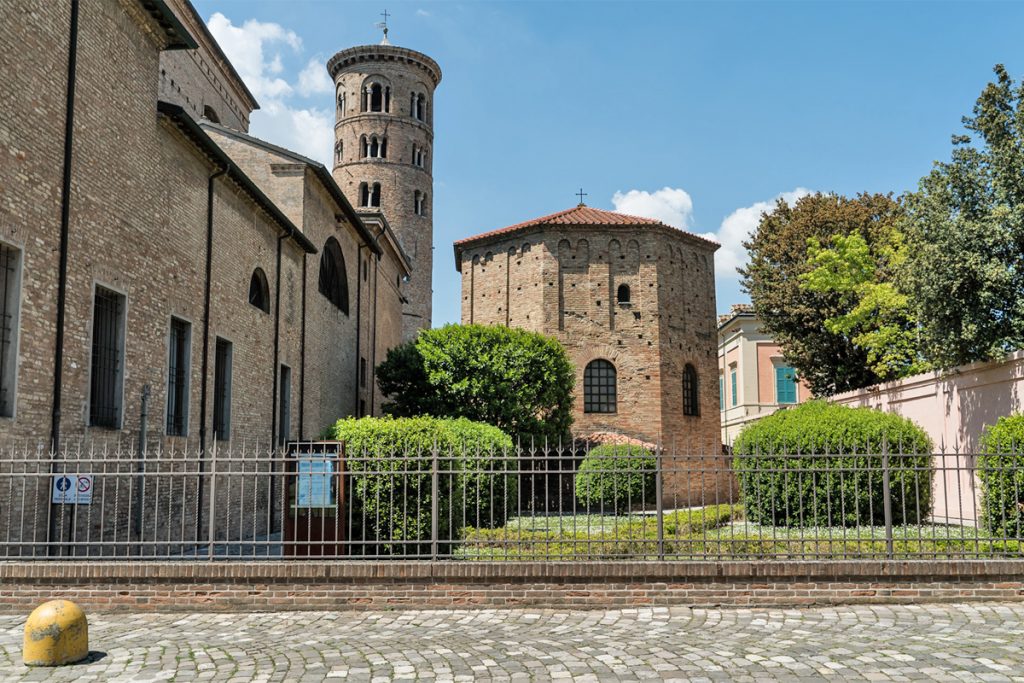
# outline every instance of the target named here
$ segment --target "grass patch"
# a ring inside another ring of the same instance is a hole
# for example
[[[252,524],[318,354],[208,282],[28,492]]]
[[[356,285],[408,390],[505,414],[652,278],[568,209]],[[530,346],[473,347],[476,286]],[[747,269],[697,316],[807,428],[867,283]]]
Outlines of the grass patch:
[[[714,560],[770,559],[882,559],[888,557],[884,526],[787,528],[759,525],[744,520],[742,505],[723,504],[664,513],[663,556],[669,559]],[[456,559],[501,561],[544,560],[660,559],[655,514],[635,514],[619,516],[601,515],[517,517],[498,529],[465,528],[455,555]],[[923,524],[899,526],[893,528],[893,557],[897,559],[932,559],[1024,557],[1024,541],[1017,539],[993,539],[987,531],[970,526]]]

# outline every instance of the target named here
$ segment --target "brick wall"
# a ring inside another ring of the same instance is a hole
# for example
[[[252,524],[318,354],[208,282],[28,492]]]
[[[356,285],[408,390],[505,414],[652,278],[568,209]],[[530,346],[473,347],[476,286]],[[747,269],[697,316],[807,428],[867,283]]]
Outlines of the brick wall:
[[[734,606],[789,606],[819,604],[892,603],[1024,599],[1024,562],[1017,560],[989,561],[827,562],[465,563],[395,562],[135,563],[0,563],[0,612],[26,613],[43,601],[57,597],[72,599],[88,610],[116,611],[165,610],[269,610],[506,607],[596,608],[647,605]]]

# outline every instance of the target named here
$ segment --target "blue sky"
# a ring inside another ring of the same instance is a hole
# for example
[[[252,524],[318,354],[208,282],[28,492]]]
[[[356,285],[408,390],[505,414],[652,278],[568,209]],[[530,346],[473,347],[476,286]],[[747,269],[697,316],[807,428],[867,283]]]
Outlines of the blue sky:
[[[913,188],[935,160],[949,158],[949,140],[1000,62],[1018,79],[1024,75],[1024,3],[828,2],[381,2],[195,0],[195,5],[264,107],[252,119],[251,133],[329,162],[331,149],[332,89],[322,63],[340,48],[380,41],[379,13],[388,8],[391,43],[421,51],[438,60],[444,74],[435,102],[434,188],[434,325],[459,319],[460,280],[451,253],[452,240],[572,207],[581,185],[591,206],[654,216],[724,243],[716,258],[718,309],[745,300],[733,268],[745,258],[739,243],[776,196],[790,200],[807,191],[900,193]]]

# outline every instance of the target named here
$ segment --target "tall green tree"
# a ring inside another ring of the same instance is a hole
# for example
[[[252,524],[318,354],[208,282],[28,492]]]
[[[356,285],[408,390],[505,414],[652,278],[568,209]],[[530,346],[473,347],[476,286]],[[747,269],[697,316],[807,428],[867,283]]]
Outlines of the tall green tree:
[[[921,354],[917,321],[908,296],[898,288],[897,279],[907,260],[907,247],[901,233],[895,229],[871,245],[861,234],[833,235],[831,248],[823,247],[816,238],[810,238],[808,253],[813,270],[799,276],[802,288],[819,293],[836,293],[845,298],[847,310],[824,321],[827,331],[849,337],[856,346],[865,350],[870,368],[879,378],[887,380],[911,375],[927,369],[928,365]]]
[[[909,245],[905,289],[918,307],[925,353],[939,366],[948,367],[997,357],[1024,345],[1024,85],[1015,85],[1002,65],[995,66],[996,80],[985,87],[973,108],[973,115],[963,118],[964,127],[972,135],[954,135],[951,161],[936,163],[930,174],[921,179],[918,191],[905,196],[906,216],[903,226]]]
[[[449,324],[443,327],[420,332],[416,339],[390,350],[386,359],[377,369],[378,384],[389,400],[384,407],[389,414],[401,417],[428,415],[438,417],[462,417],[496,426],[515,436],[558,438],[567,435],[572,421],[572,393],[575,375],[573,366],[561,344],[553,338],[520,329],[495,326]]]
[[[836,236],[858,235],[869,245],[888,241],[901,214],[900,206],[890,195],[861,194],[852,199],[838,195],[817,193],[803,197],[791,206],[781,199],[772,211],[764,214],[755,232],[744,245],[750,254],[750,263],[740,271],[742,285],[749,294],[765,330],[782,346],[785,356],[816,395],[825,396],[878,383],[882,378],[872,367],[868,349],[854,341],[855,334],[826,324],[849,314],[856,303],[847,292],[826,288],[819,290],[804,285],[800,278],[819,267],[811,259],[811,247],[831,249]]]

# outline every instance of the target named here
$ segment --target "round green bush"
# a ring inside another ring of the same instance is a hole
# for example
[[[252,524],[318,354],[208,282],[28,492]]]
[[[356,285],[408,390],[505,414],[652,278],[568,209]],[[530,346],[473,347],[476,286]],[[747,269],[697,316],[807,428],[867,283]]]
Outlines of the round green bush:
[[[998,418],[997,424],[986,429],[981,440],[981,453],[978,458],[978,474],[982,490],[982,503],[981,520],[984,528],[996,535],[1017,538],[1024,538],[1024,414]]]
[[[850,408],[818,400],[779,411],[754,422],[742,431],[733,444],[734,463],[748,520],[760,524],[790,527],[884,525],[883,446],[888,448],[892,520],[893,525],[922,523],[931,513],[931,441],[924,431],[906,418],[868,408]]]
[[[650,451],[639,446],[606,444],[595,447],[584,458],[575,477],[575,494],[580,503],[590,508],[608,512],[623,512],[636,505],[654,502],[656,458]]]
[[[346,486],[353,539],[367,541],[364,546],[353,546],[354,550],[395,555],[420,555],[430,550],[432,506],[432,467],[437,453],[439,529],[442,552],[450,546],[442,541],[454,540],[463,527],[494,527],[504,525],[511,510],[516,509],[518,496],[517,461],[511,437],[495,427],[465,419],[366,417],[342,419],[327,430],[328,436],[345,442],[346,474],[353,479]]]

